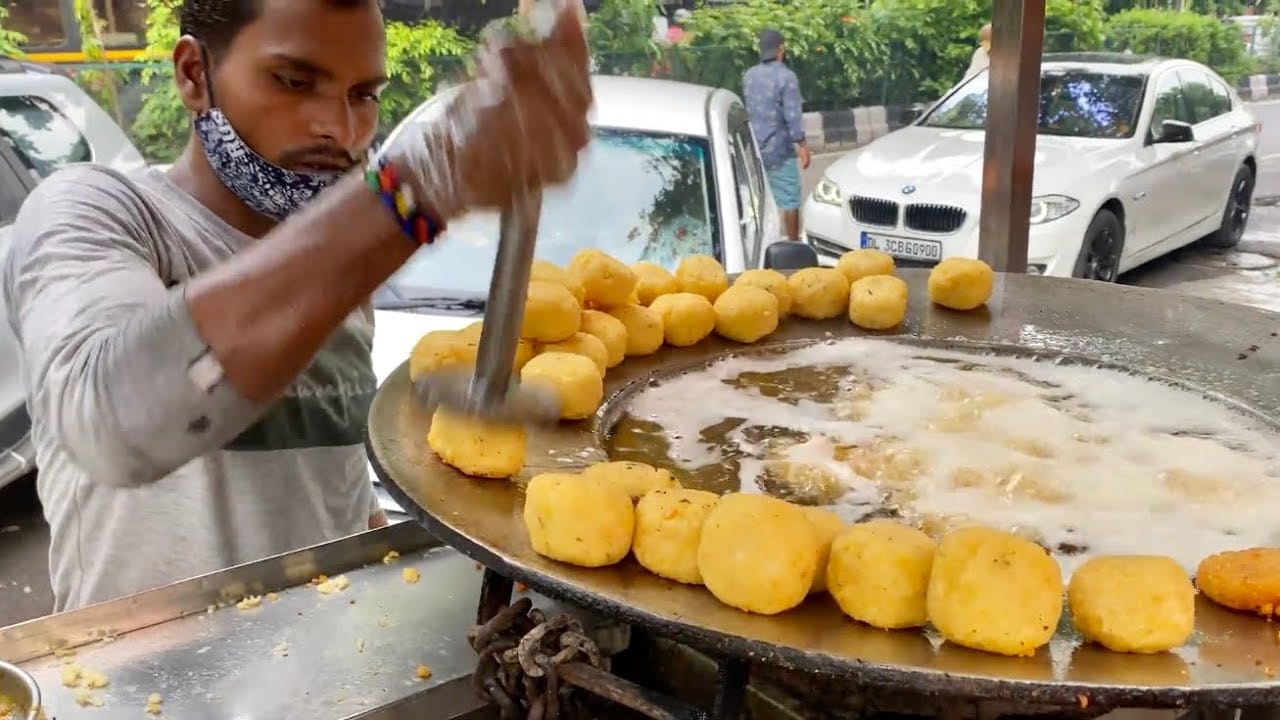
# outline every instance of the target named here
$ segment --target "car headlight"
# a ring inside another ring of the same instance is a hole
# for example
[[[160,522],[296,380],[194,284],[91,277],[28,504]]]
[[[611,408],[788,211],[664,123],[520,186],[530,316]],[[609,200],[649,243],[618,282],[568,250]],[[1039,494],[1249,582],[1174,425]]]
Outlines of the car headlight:
[[[1079,207],[1080,203],[1076,199],[1062,195],[1046,195],[1032,198],[1030,210],[1030,224],[1035,225],[1054,221],[1069,214]]]
[[[813,193],[813,198],[818,202],[837,206],[841,205],[841,189],[836,183],[825,177],[823,177],[817,184]]]

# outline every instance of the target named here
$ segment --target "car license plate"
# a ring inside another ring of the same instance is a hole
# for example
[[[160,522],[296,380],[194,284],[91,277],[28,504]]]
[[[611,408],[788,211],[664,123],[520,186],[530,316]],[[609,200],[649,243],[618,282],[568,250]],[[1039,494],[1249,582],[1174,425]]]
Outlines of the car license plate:
[[[897,258],[912,260],[937,262],[942,259],[942,243],[934,240],[922,240],[896,237],[862,232],[860,246],[865,249],[879,249]]]

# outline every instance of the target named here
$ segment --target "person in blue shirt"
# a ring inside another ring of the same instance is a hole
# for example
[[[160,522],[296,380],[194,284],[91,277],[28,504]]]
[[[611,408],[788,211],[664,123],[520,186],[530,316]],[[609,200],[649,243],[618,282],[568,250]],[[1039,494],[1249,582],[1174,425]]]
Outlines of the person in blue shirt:
[[[750,126],[759,148],[773,195],[783,217],[785,233],[790,240],[800,240],[801,170],[809,168],[810,160],[802,120],[802,100],[797,77],[783,62],[785,51],[783,38],[779,30],[767,29],[760,32],[759,41],[761,63],[746,71],[743,82],[745,102]]]

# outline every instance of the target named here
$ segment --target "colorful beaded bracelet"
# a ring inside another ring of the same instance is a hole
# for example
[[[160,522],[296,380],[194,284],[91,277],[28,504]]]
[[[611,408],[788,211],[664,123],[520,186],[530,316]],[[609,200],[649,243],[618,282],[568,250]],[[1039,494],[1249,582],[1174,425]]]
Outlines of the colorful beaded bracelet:
[[[423,212],[417,205],[410,186],[400,181],[395,168],[384,155],[370,151],[365,173],[365,179],[370,188],[379,195],[386,207],[395,215],[402,230],[417,245],[427,245],[432,243],[443,229],[440,223]]]

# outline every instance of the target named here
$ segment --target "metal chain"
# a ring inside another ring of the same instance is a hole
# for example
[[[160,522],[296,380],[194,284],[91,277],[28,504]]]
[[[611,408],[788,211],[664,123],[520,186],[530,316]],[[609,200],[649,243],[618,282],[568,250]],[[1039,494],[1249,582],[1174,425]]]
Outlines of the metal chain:
[[[577,620],[568,614],[560,614],[549,619],[525,597],[505,608],[487,622],[468,631],[468,640],[478,655],[477,668],[473,675],[473,684],[482,697],[489,699],[499,707],[501,720],[589,720],[592,716],[583,693],[572,694],[573,686],[560,681],[555,668],[567,662],[581,662],[608,671],[608,662]]]

